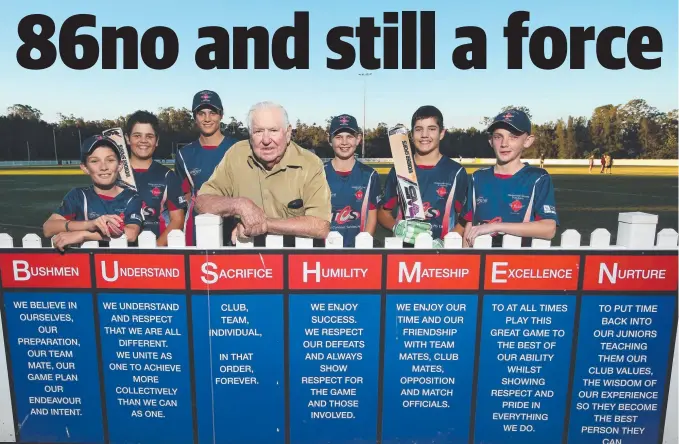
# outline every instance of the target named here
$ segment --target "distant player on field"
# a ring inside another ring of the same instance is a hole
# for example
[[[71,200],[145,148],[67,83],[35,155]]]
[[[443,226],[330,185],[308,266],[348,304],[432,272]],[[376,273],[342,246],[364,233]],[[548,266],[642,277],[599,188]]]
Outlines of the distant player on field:
[[[528,246],[530,238],[553,239],[558,222],[551,176],[544,169],[533,167],[521,161],[521,153],[534,142],[534,137],[531,133],[531,122],[526,114],[517,110],[509,110],[497,116],[487,130],[490,134],[489,141],[496,155],[496,162],[495,166],[479,169],[472,174],[463,217],[466,221],[463,239],[463,246],[473,246],[475,240],[478,236],[489,234],[493,235],[493,246],[501,246],[503,233],[523,237],[523,245]]]
[[[331,231],[336,231],[343,235],[344,247],[355,247],[355,236],[361,232],[367,232],[374,236],[377,220],[376,212],[380,191],[379,176],[374,169],[356,160],[354,154],[361,141],[361,137],[356,119],[350,115],[343,114],[333,118],[330,125],[329,140],[334,152],[334,158],[325,164],[325,173],[331,192],[332,215],[331,224]]]
[[[92,185],[73,189],[67,193],[58,209],[48,219],[43,226],[43,235],[48,238],[54,236],[53,245],[62,252],[68,246],[81,244],[86,241],[108,241],[112,238],[119,238],[124,232],[129,242],[135,242],[143,224],[143,217],[141,213],[142,200],[134,191],[118,185],[118,175],[122,168],[120,154],[116,145],[111,139],[100,135],[90,137],[83,141],[81,148],[81,170],[92,178]]]
[[[178,152],[175,169],[181,180],[186,199],[189,203],[185,229],[187,245],[195,245],[195,230],[194,219],[197,214],[194,208],[194,200],[203,183],[207,181],[223,158],[226,152],[238,140],[226,137],[220,132],[220,127],[223,116],[223,108],[221,100],[216,92],[205,90],[197,93],[194,97],[192,107],[193,116],[200,134],[199,139],[181,148]]]
[[[180,180],[171,170],[153,159],[153,155],[159,143],[159,122],[155,115],[145,111],[136,111],[127,120],[125,131],[126,142],[130,147],[130,163],[132,167],[138,194],[142,199],[142,211],[144,215],[144,223],[141,231],[152,231],[156,236],[156,245],[161,246],[167,246],[167,235],[174,229],[184,230],[185,212],[187,202],[182,191]]]
[[[378,211],[378,222],[406,242],[412,244],[420,233],[430,231],[434,239],[442,239],[450,230],[463,234],[464,227],[457,221],[465,201],[468,178],[466,170],[457,162],[440,154],[440,142],[445,134],[442,114],[435,106],[422,106],[414,114],[411,121],[411,133],[415,148],[413,157],[416,165],[416,173],[423,201],[426,224],[403,220],[398,201],[396,173],[392,166],[384,187],[384,191]]]

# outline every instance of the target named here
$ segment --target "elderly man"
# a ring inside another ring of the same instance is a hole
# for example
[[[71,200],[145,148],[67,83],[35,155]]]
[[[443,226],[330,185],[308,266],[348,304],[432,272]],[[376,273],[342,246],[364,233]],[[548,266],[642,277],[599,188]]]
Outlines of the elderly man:
[[[331,207],[330,191],[326,178],[322,161],[290,140],[292,131],[287,113],[282,106],[269,102],[262,102],[253,106],[248,113],[249,139],[236,143],[228,150],[208,181],[203,184],[196,199],[196,206],[199,213],[217,214],[224,217],[237,216],[241,220],[232,234],[232,239],[258,236],[266,233],[324,239],[330,231]]]

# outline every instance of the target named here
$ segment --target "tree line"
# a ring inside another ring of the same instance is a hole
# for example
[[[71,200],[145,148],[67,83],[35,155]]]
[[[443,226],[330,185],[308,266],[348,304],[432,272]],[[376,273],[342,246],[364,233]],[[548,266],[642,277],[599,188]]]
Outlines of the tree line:
[[[535,158],[543,155],[547,158],[586,158],[593,154],[596,158],[607,152],[615,159],[631,158],[676,159],[678,155],[677,125],[678,113],[676,109],[665,114],[642,99],[635,99],[620,105],[608,104],[595,108],[590,116],[573,116],[533,126],[532,132],[536,137],[535,143],[523,154],[527,158]],[[44,121],[39,110],[29,105],[17,104],[8,108],[6,115],[0,116],[0,161],[45,160],[78,160],[80,142],[89,136],[113,127],[123,127],[127,116],[120,116],[114,119],[89,120],[71,115],[58,114],[59,120],[53,124]],[[186,108],[164,107],[155,112],[160,122],[160,140],[156,158],[171,159],[179,147],[196,139],[198,135],[190,110]],[[464,128],[448,128],[440,147],[443,154],[451,157],[480,158],[494,157],[485,132],[474,127]],[[329,116],[324,122],[308,124],[298,121],[293,124],[293,140],[304,148],[312,150],[321,157],[332,157],[332,151],[328,143],[327,129],[333,116]],[[361,157],[382,158],[391,157],[387,134],[388,124],[381,122],[374,128],[365,128],[365,153],[360,145],[358,152]],[[247,129],[241,120],[225,115],[222,124],[222,133],[240,140],[248,138]],[[532,117],[529,108],[509,105],[502,108],[498,113],[511,108],[520,108]],[[484,127],[492,120],[486,116],[480,123]]]

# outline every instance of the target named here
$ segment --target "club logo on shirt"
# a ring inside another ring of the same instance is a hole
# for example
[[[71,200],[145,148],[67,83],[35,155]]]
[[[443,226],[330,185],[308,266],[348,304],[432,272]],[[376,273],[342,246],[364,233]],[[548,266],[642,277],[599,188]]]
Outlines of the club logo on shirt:
[[[155,216],[156,212],[155,208],[151,207],[146,204],[146,202],[142,202],[142,214],[146,217],[151,217]]]
[[[355,196],[357,200],[362,200],[364,195],[362,190],[360,189],[356,191]]]
[[[521,210],[523,207],[523,205],[520,200],[514,200],[510,205],[511,208],[513,212],[517,212]]]
[[[151,192],[155,198],[156,197],[160,196],[161,192],[161,191],[158,187],[154,187],[151,191]]]
[[[439,196],[439,197],[443,198],[447,193],[447,189],[444,187],[442,186],[438,188],[437,191],[436,191]]]
[[[423,209],[425,216],[426,219],[431,219],[438,218],[440,214],[441,214],[439,210],[431,206],[432,205],[428,202],[424,202],[423,205]]]
[[[340,210],[333,212],[332,216],[332,220],[336,223],[340,225],[353,221],[360,219],[360,213],[353,210],[350,206],[346,206]]]

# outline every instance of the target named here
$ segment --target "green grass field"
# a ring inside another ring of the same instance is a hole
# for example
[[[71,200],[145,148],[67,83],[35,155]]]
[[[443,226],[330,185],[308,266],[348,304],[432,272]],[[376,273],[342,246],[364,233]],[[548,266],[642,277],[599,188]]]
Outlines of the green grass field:
[[[556,167],[547,169],[553,176],[557,205],[561,224],[552,245],[560,245],[560,233],[566,229],[576,229],[581,233],[583,244],[588,244],[590,233],[597,228],[607,228],[610,232],[615,243],[619,212],[640,211],[659,215],[658,230],[665,228],[678,229],[677,173],[676,168],[658,167],[614,167],[614,175],[605,175],[597,173],[588,174],[585,167]],[[88,185],[89,178],[81,174],[63,174],[62,170],[53,174],[16,174],[17,170],[3,170],[0,174],[0,198],[3,203],[0,215],[0,232],[9,233],[15,240],[15,246],[21,245],[21,238],[28,233],[41,234],[41,224],[60,203],[64,195],[73,187]],[[387,232],[379,228],[376,237],[383,238]],[[383,173],[382,182],[387,177]],[[468,168],[470,174],[474,168]],[[48,245],[47,241],[43,241],[43,245]]]

